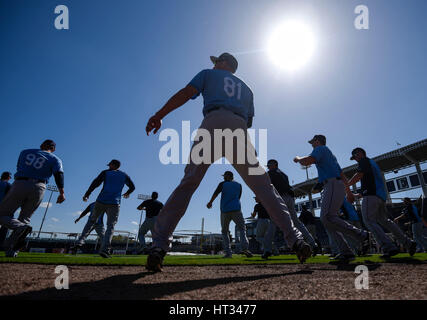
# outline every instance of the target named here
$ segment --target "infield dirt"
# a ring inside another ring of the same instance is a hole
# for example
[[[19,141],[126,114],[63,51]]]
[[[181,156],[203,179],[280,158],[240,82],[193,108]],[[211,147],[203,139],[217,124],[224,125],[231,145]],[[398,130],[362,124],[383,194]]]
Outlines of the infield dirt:
[[[411,264],[393,263],[368,265],[369,271],[369,289],[355,289],[355,279],[359,274],[354,273],[356,265],[338,266],[325,264],[305,265],[274,265],[208,266],[195,267],[193,266],[165,267],[163,272],[154,274],[146,271],[143,267],[127,266],[69,266],[69,290],[57,290],[54,285],[56,274],[54,265],[3,263],[0,266],[0,299],[96,299],[193,300],[270,300],[307,299],[427,299],[427,287],[426,283],[427,263]]]

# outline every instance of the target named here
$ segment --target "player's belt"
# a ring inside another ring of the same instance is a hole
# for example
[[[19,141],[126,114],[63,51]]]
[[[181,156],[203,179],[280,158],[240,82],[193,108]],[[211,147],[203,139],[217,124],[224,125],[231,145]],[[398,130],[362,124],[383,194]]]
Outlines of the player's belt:
[[[225,107],[219,106],[215,106],[217,107],[214,107],[210,109],[207,112],[206,110],[206,114],[211,113],[209,112],[215,111],[221,109],[227,110],[232,112],[240,117],[242,117],[244,120],[245,118],[244,116],[240,114],[224,108]]]
[[[38,179],[26,177],[16,177],[15,180],[22,180],[29,181],[31,180],[36,181],[40,183],[47,183],[45,182],[47,181]]]

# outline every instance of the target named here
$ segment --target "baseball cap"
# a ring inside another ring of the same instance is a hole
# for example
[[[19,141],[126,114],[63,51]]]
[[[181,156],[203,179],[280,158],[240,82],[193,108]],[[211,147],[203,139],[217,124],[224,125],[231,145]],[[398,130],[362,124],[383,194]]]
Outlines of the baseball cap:
[[[221,176],[229,176],[233,177],[233,173],[230,171],[225,171],[223,175]]]
[[[366,154],[365,150],[359,147],[358,147],[354,149],[353,149],[351,153],[352,155],[350,159],[350,160],[354,160],[354,155],[358,152],[362,152],[365,156]]]
[[[214,64],[221,61],[226,61],[229,66],[233,69],[233,73],[235,73],[238,67],[238,62],[234,56],[228,53],[222,53],[219,57],[211,56],[210,57],[211,60]]]
[[[56,147],[56,143],[52,140],[48,139],[46,140],[40,145],[40,149],[49,149],[53,147]]]
[[[118,168],[122,165],[121,164],[119,160],[113,159],[113,161],[112,159],[108,165],[111,165],[109,164],[113,165]]]
[[[320,142],[321,144],[326,145],[326,137],[323,135],[316,135],[309,141],[308,142],[308,143],[312,143],[316,140]]]
[[[268,159],[267,165],[272,164],[278,165],[278,161],[274,159],[270,159],[269,161]]]

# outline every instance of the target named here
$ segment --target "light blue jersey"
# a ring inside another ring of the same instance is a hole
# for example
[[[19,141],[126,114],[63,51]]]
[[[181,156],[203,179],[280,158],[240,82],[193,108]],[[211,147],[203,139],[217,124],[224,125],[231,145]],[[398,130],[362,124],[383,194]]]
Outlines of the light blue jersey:
[[[318,171],[319,182],[321,183],[326,180],[332,178],[336,178],[340,177],[341,171],[342,171],[338,163],[336,157],[332,153],[328,147],[323,145],[315,148],[310,155],[316,160],[315,164]]]
[[[130,178],[127,174],[119,170],[104,170],[92,183],[89,188],[85,195],[86,198],[92,193],[94,189],[103,184],[103,187],[96,201],[105,204],[115,204],[119,205],[121,202],[121,192],[126,184],[129,188],[129,194],[135,190],[134,184]]]
[[[205,116],[211,110],[217,107],[222,107],[235,113],[241,116],[247,120],[254,116],[254,109],[253,94],[251,90],[242,80],[235,76],[230,71],[215,69],[205,69],[197,74],[188,84],[198,90],[198,94],[191,98],[195,99],[201,94],[202,94],[204,101],[203,115]]]
[[[23,177],[41,180],[47,183],[50,177],[54,174],[58,172],[63,172],[62,161],[55,155],[49,152],[38,149],[28,149],[23,151],[22,151],[19,157],[17,165],[17,171],[15,175],[15,179],[21,177]]]
[[[240,197],[242,192],[242,186],[238,182],[232,181],[225,181],[222,183],[221,204],[220,202],[221,212],[225,213],[228,212],[240,211],[241,209]]]
[[[347,199],[344,199],[343,206],[348,215],[348,220],[351,221],[360,221],[360,220],[357,213],[352,204],[347,201]]]

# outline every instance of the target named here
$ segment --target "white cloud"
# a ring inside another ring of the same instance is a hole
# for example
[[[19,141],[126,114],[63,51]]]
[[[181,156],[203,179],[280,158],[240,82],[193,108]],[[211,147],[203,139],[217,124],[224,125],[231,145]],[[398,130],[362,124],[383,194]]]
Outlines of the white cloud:
[[[138,230],[134,229],[131,231],[136,234],[138,233]]]
[[[81,211],[75,211],[77,212],[73,212],[72,215],[73,216],[81,216],[79,215],[83,212]]]
[[[140,225],[136,222],[134,221],[130,222],[134,225],[138,225],[136,226]]]
[[[47,208],[48,206],[48,202],[42,202],[40,205],[41,208]],[[49,208],[53,206],[53,204],[51,203],[49,203]]]
[[[59,222],[60,220],[54,217],[53,217],[50,219],[54,222]]]

